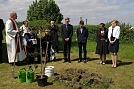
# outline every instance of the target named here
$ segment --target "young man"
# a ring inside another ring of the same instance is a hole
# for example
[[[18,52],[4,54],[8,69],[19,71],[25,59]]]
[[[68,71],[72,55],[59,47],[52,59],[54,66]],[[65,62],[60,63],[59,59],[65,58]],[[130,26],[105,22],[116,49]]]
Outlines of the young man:
[[[46,61],[49,62],[50,62],[50,51],[52,43],[52,38],[50,34],[50,30],[46,29],[45,31],[45,35],[42,40],[43,45],[42,43],[44,49],[43,49],[45,52],[45,56],[47,54],[47,58]],[[48,48],[47,46],[48,43]],[[47,50],[47,53],[46,52]],[[54,61],[54,60],[53,59],[53,61]]]
[[[63,63],[67,62],[71,63],[70,56],[70,52],[72,39],[73,33],[73,27],[70,23],[69,25],[70,19],[68,18],[69,17],[65,18],[65,25],[64,23],[61,27],[61,33],[63,44],[63,49],[64,53],[63,51],[64,57],[64,62]]]
[[[86,50],[86,46],[88,35],[88,28],[87,30],[85,26],[84,28],[84,22],[82,19],[79,23],[80,27],[78,28],[77,29],[77,37],[78,41],[79,53],[79,61],[77,62],[81,62],[82,60],[82,48],[83,46],[84,56],[84,63],[86,63],[86,55],[87,51]]]

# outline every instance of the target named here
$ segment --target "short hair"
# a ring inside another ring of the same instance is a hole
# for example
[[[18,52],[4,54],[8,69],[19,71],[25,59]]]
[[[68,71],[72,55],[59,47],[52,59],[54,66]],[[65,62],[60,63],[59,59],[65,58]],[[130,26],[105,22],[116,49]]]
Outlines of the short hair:
[[[48,29],[46,29],[45,32],[50,32],[50,30]]]
[[[78,23],[84,25],[84,21],[82,20]]]
[[[38,30],[42,30],[43,29],[41,25],[40,27],[39,25]]]
[[[70,20],[70,18],[68,17],[66,17],[65,20]]]
[[[10,16],[11,18],[16,14],[18,13],[14,12],[10,12]]]
[[[22,24],[24,24],[29,21],[26,20],[22,22],[24,23]]]
[[[51,21],[50,23],[55,23],[55,21]]]
[[[105,24],[103,23],[98,24],[101,25],[104,27],[105,27]]]
[[[30,32],[31,30],[35,30],[36,29],[32,26],[29,27]]]
[[[112,20],[111,23],[113,22],[117,24],[120,22],[117,20]]]

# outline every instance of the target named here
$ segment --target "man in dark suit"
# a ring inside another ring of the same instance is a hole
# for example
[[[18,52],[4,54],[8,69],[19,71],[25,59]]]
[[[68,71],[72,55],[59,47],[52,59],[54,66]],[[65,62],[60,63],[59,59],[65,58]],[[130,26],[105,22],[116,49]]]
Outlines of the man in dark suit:
[[[79,24],[80,26],[81,27],[77,28],[77,37],[79,50],[79,61],[77,62],[81,62],[82,60],[82,47],[83,45],[84,57],[84,63],[86,63],[86,55],[87,51],[86,50],[86,46],[88,35],[88,30],[85,26],[84,28],[84,22],[82,19]]]
[[[50,34],[52,38],[53,42],[52,43],[54,50],[58,53],[59,53],[58,44],[59,46],[58,35],[58,31],[59,29],[57,25],[56,26],[54,21],[51,21],[50,24],[51,25],[47,28],[50,30]]]
[[[4,23],[2,19],[0,19],[0,64],[2,61],[2,43],[3,37],[2,32],[4,29],[5,28]]]
[[[71,63],[70,56],[70,52],[72,39],[73,33],[73,27],[70,23],[69,25],[70,20],[71,19],[67,17],[66,19],[65,17],[65,25],[64,23],[61,27],[61,33],[63,44],[63,49],[64,53],[63,51],[64,57],[64,62],[68,62]]]

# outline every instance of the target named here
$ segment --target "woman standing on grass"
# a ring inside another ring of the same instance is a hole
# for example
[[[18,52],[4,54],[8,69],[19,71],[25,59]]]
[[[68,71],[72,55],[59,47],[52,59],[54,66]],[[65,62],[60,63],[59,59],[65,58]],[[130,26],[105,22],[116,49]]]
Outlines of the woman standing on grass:
[[[97,45],[96,48],[96,54],[99,54],[100,56],[100,64],[103,64],[104,66],[106,59],[106,54],[110,53],[109,52],[108,47],[108,31],[105,27],[105,24],[104,23],[100,23],[98,33],[97,31],[96,40]]]
[[[111,20],[111,27],[110,25],[108,33],[109,43],[109,49],[111,53],[112,63],[112,68],[116,68],[117,66],[118,55],[117,54],[119,47],[119,40],[120,32],[120,28],[121,27],[117,26],[119,22],[117,20],[113,20],[112,22]]]

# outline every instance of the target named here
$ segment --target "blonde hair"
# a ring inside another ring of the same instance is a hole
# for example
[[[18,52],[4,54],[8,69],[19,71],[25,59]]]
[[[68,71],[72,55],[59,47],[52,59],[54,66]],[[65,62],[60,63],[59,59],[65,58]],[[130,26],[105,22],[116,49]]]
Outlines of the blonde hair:
[[[111,23],[113,23],[113,22],[117,24],[120,22],[117,20],[112,20]]]

